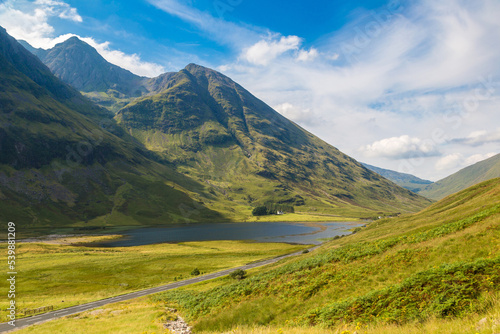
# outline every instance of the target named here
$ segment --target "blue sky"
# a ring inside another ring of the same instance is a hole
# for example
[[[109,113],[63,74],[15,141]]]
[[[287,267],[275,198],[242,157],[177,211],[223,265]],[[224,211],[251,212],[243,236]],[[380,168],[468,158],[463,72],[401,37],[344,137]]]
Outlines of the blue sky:
[[[15,38],[27,40],[32,46],[47,48],[72,36],[78,36],[93,46],[109,61],[140,75],[155,76],[167,71],[176,71],[193,62],[216,69],[231,77],[285,116],[360,161],[434,180],[444,177],[466,166],[500,152],[500,47],[499,0],[467,1],[463,0],[357,1],[313,1],[296,0],[271,2],[260,0],[153,0],[119,1],[91,0],[84,1],[62,0],[0,0],[0,24]]]

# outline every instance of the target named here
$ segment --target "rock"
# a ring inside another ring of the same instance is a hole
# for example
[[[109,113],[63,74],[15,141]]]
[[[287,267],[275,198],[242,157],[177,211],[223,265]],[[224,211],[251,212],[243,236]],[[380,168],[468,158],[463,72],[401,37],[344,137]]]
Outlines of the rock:
[[[179,315],[176,320],[167,322],[164,326],[165,329],[168,329],[174,333],[179,334],[192,334],[191,328],[189,326]]]

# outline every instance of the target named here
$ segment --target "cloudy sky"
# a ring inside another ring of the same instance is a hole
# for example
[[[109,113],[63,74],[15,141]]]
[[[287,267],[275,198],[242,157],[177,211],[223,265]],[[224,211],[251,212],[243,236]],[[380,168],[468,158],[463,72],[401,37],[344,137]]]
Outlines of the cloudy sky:
[[[177,71],[192,62],[216,69],[231,77],[285,116],[356,159],[374,165],[412,174],[435,181],[469,165],[500,152],[500,0],[462,1],[458,0],[362,1],[317,1],[293,0],[272,2],[261,0],[154,0],[116,1],[0,0],[0,25],[16,38],[26,40],[35,47],[48,48],[74,35],[79,36],[94,47],[109,61],[140,75],[153,77],[167,71]]]

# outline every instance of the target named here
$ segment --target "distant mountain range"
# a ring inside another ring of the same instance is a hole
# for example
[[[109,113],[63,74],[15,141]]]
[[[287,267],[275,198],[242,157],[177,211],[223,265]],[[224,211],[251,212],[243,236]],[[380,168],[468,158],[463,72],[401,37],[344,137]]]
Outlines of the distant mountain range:
[[[381,175],[395,183],[422,196],[435,200],[438,200],[474,185],[494,178],[500,177],[500,153],[491,158],[478,162],[459,171],[441,180],[435,182],[424,180],[410,174],[401,173],[394,171],[373,166],[363,163],[363,166]]]
[[[117,225],[158,224],[171,222],[248,219],[254,206],[263,205],[294,207],[298,212],[364,217],[385,212],[416,211],[429,204],[428,200],[396,185],[370,170],[282,116],[229,78],[215,71],[193,64],[176,73],[167,73],[152,79],[142,78],[108,63],[91,47],[74,37],[46,52],[31,48],[61,80],[73,85],[88,97],[93,95],[110,96],[116,91],[117,99],[92,99],[109,109],[99,107],[53,75],[45,65],[1,29],[0,33],[1,85],[0,97],[3,107],[0,117],[1,158],[0,183],[1,209],[12,217],[36,226],[51,225]]]
[[[362,162],[362,165],[371,170],[379,174],[402,187],[417,193],[423,188],[428,185],[434,183],[431,181],[422,179],[410,174],[397,172],[392,170],[376,167]]]

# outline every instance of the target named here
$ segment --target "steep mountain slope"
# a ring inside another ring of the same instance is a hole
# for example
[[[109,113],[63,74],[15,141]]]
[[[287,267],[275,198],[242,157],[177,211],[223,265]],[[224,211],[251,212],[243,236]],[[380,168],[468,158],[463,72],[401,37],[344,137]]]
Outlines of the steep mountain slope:
[[[479,162],[471,166],[469,166],[447,177],[423,188],[418,193],[423,196],[433,199],[440,199],[451,194],[483,181],[498,177],[500,177],[500,153],[490,158]]]
[[[245,219],[251,214],[252,207],[262,204],[310,213],[324,213],[368,217],[388,213],[417,210],[428,204],[426,200],[401,189],[366,169],[334,148],[290,122],[228,78],[219,73],[192,64],[177,73],[166,73],[151,79],[131,77],[132,87],[139,81],[141,97],[135,98],[124,90],[120,91],[113,88],[124,86],[122,78],[125,70],[118,71],[115,66],[108,63],[90,46],[76,38],[72,38],[49,50],[33,50],[60,78],[82,90],[86,88],[71,78],[84,78],[91,92],[83,93],[95,102],[115,112],[125,105],[116,115],[116,119],[126,131],[140,141],[146,148],[159,154],[167,161],[173,162],[177,171],[194,178],[205,186],[211,197],[200,199],[215,210],[222,212],[236,220]],[[88,76],[95,71],[87,66],[97,67],[99,74]],[[86,66],[76,66],[83,61]]]
[[[25,41],[19,41],[26,49],[37,56],[53,73],[57,77],[78,90],[97,104],[114,112],[123,107],[136,97],[157,92],[162,89],[166,82],[173,73],[165,73],[155,78],[148,78],[135,75],[129,71],[108,62],[90,45],[76,37],[72,37],[52,48],[47,50],[34,48]]]
[[[352,332],[379,324],[405,325],[440,320],[444,322],[456,317],[463,317],[485,311],[494,303],[498,304],[500,288],[500,179],[496,178],[474,186],[448,197],[413,215],[374,221],[354,234],[327,243],[310,253],[249,274],[248,278],[237,281],[226,278],[157,296],[155,301],[167,301],[181,311],[197,332],[230,332],[234,329],[257,326],[276,328],[278,332],[292,332],[295,325],[305,332],[329,328],[338,332]],[[402,332],[403,327],[397,327],[393,332]],[[260,332],[258,327],[253,333]]]
[[[56,45],[51,49],[44,50],[34,48],[25,41],[19,41],[26,49],[37,56],[53,73],[57,77],[66,83],[77,89],[97,104],[110,110],[115,111],[128,103],[135,97],[149,93],[150,89],[149,78],[137,76],[129,71],[108,62],[92,47],[83,41],[76,37],[71,37],[65,41]],[[150,85],[154,88],[154,82]]]
[[[422,179],[410,174],[397,172],[395,171],[374,166],[364,163],[362,163],[363,166],[370,170],[375,172],[379,174],[402,187],[414,192],[418,192],[424,187],[434,182]]]
[[[91,46],[76,37],[72,37],[48,50],[37,49],[35,53],[50,70],[59,78],[80,91],[87,92],[97,91],[101,92],[105,92],[111,89],[128,96],[139,96],[147,90],[143,86],[146,78],[135,75],[129,71],[108,62]]]
[[[149,149],[159,153],[176,164],[178,171],[190,175],[211,186],[214,193],[218,193],[238,205],[246,206],[268,203],[286,204],[296,207],[301,211],[325,212],[343,214],[365,215],[376,210],[393,212],[417,210],[430,203],[421,197],[400,187],[363,167],[357,162],[285,118],[230,79],[220,73],[191,63],[184,69],[168,76],[164,82],[163,90],[155,95],[139,98],[120,110],[115,117],[120,125]]]
[[[167,223],[178,221],[194,221],[202,219],[223,219],[218,214],[207,209],[188,195],[203,193],[203,187],[195,182],[150,159],[158,159],[116,126],[109,111],[96,106],[75,90],[52,75],[50,70],[6,33],[5,29],[0,29],[0,208],[3,218],[18,222],[21,229],[48,226],[79,225],[84,227],[88,221],[94,225]]]

